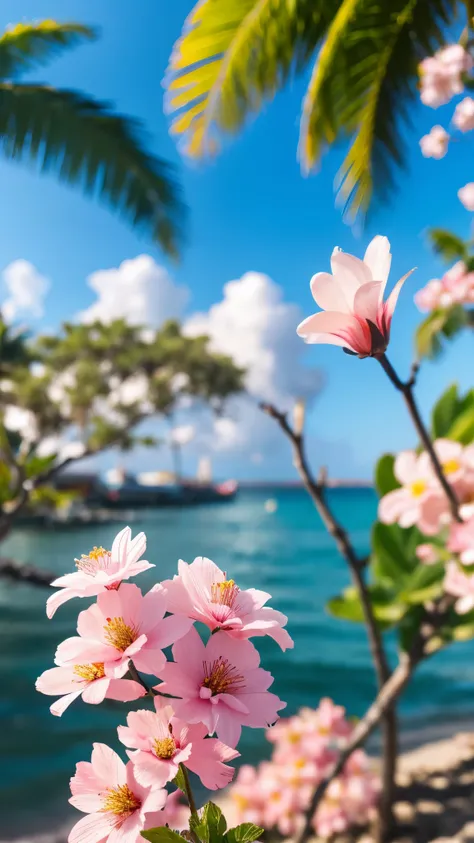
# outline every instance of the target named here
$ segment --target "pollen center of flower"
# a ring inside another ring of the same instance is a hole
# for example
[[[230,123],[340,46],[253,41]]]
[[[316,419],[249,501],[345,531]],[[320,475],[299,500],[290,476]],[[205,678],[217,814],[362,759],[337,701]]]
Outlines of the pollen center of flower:
[[[211,602],[215,604],[224,605],[232,607],[239,592],[239,588],[235,585],[235,580],[231,579],[220,582],[214,583],[211,586]]]
[[[80,559],[75,559],[76,567],[84,573],[90,576],[95,577],[98,571],[107,569],[111,559],[111,552],[101,547],[95,547],[87,555],[82,554]]]
[[[141,802],[125,783],[115,788],[109,788],[106,790],[105,797],[103,801],[103,811],[112,813],[122,817],[127,817],[141,806]]]
[[[447,461],[443,463],[443,469],[446,474],[450,474],[459,471],[460,465],[458,461],[454,459]]]
[[[105,632],[104,637],[107,643],[119,650],[123,652],[138,638],[138,631],[135,626],[126,624],[123,617],[107,618],[107,623],[104,627]]]
[[[220,657],[211,663],[203,663],[204,672],[203,687],[208,688],[213,695],[224,693],[232,693],[242,689],[245,685],[243,676],[239,674],[237,669],[225,658]]]
[[[415,480],[411,485],[411,492],[414,498],[419,497],[426,491],[427,485],[425,481],[421,480]]]
[[[74,673],[83,680],[90,682],[105,677],[104,663],[92,663],[90,664],[82,664],[74,666]]]
[[[168,759],[172,758],[175,753],[176,749],[176,745],[174,740],[171,736],[163,739],[155,739],[153,747],[155,755],[159,758],[164,759]]]

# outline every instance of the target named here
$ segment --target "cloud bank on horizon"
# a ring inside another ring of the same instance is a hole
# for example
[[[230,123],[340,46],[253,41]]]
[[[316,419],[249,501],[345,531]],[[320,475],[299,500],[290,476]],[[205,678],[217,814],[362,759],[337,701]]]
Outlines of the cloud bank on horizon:
[[[302,317],[300,306],[284,300],[283,289],[267,275],[253,271],[246,272],[242,277],[224,284],[221,299],[204,312],[189,312],[191,293],[187,287],[175,283],[167,270],[148,255],[142,254],[133,259],[125,260],[118,267],[94,272],[86,280],[96,297],[90,306],[76,315],[76,319],[85,322],[100,320],[108,323],[119,317],[145,328],[158,328],[169,318],[179,319],[188,335],[208,334],[212,349],[229,355],[246,370],[246,393],[230,399],[224,418],[216,418],[207,409],[184,406],[177,415],[176,425],[193,425],[197,433],[186,446],[186,454],[195,460],[198,455],[212,454],[218,468],[229,473],[238,468],[241,476],[255,473],[276,476],[289,466],[287,447],[274,423],[258,410],[258,401],[272,401],[281,409],[290,410],[296,398],[304,397],[310,406],[321,389],[322,381],[321,371],[308,365],[308,350],[297,336],[295,329]],[[17,261],[2,272],[10,295],[1,307],[9,322],[19,315],[36,318],[42,315],[49,284],[27,261]],[[143,457],[144,466],[150,462]]]

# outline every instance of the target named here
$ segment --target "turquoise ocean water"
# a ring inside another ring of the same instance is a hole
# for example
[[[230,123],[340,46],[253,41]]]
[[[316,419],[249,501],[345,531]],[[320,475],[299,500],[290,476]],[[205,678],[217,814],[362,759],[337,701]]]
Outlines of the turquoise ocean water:
[[[162,510],[138,514],[131,526],[134,532],[144,529],[148,537],[147,558],[157,566],[136,580],[145,590],[157,580],[173,576],[179,557],[189,562],[199,554],[214,559],[242,587],[258,587],[273,594],[272,605],[286,613],[296,648],[283,654],[272,640],[256,639],[264,667],[275,675],[274,691],[288,703],[288,713],[304,705],[315,705],[326,694],[347,707],[351,714],[361,715],[376,689],[363,628],[331,619],[324,611],[324,602],[349,582],[344,561],[340,559],[305,493],[300,489],[263,491],[242,491],[235,502],[184,510]],[[68,781],[76,761],[89,759],[92,741],[102,741],[117,747],[116,726],[124,721],[125,705],[111,702],[97,707],[75,702],[60,719],[49,714],[51,698],[35,693],[34,682],[38,674],[52,665],[55,648],[62,639],[74,634],[75,620],[85,601],[74,600],[61,607],[51,622],[45,617],[46,590],[0,581],[0,797],[2,825],[0,838],[56,826],[76,813],[67,805]],[[425,663],[402,700],[401,711],[406,743],[413,743],[467,726],[474,710],[474,642],[459,645]],[[26,530],[13,534],[2,548],[2,554],[58,572],[73,570],[73,558],[95,545],[110,546],[118,527],[112,524],[104,528],[64,529],[58,532]],[[336,490],[330,493],[334,509],[349,530],[354,544],[361,553],[368,551],[370,527],[376,513],[376,499],[372,490]],[[243,761],[258,761],[270,750],[261,731],[245,729],[240,747]],[[270,515],[263,506],[269,495],[277,500],[278,510]],[[395,644],[390,649],[395,659]]]

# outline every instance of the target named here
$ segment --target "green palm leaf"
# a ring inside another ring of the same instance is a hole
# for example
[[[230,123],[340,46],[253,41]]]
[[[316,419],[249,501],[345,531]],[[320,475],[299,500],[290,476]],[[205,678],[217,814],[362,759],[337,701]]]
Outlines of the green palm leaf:
[[[60,24],[52,20],[46,20],[35,23],[19,24],[6,30],[0,38],[0,77],[4,79],[10,79],[40,64],[44,64],[64,49],[72,47],[84,40],[93,40],[96,36],[96,31],[89,27],[76,23],[70,23]]]
[[[442,25],[448,21],[450,7],[454,5],[446,0],[392,0],[388,3],[377,0],[344,0],[331,27],[314,70],[306,98],[300,142],[300,154],[304,168],[309,170],[316,164],[325,146],[342,136],[352,139],[349,151],[340,172],[339,185],[342,196],[351,215],[367,209],[375,186],[380,196],[387,196],[393,184],[393,165],[400,165],[404,159],[400,128],[407,115],[407,103],[417,96],[418,66],[422,57],[435,50],[443,40]]]
[[[192,156],[199,157],[216,150],[220,133],[235,133],[243,124],[247,116],[260,110],[264,102],[272,97],[285,83],[292,69],[299,70],[304,66],[322,35],[334,9],[338,4],[337,0],[316,3],[312,0],[205,0],[194,7],[171,57],[167,81],[167,109],[180,112],[172,124],[172,132],[185,138],[186,152]]]
[[[147,153],[143,147],[138,124],[127,118],[113,114],[106,105],[72,91],[61,90],[35,85],[6,84],[0,85],[0,136],[1,150],[7,158],[34,163],[43,171],[55,171],[60,179],[72,185],[80,185],[86,192],[98,195],[135,226],[151,234],[169,254],[176,255],[178,247],[184,210],[171,167],[163,161]]]

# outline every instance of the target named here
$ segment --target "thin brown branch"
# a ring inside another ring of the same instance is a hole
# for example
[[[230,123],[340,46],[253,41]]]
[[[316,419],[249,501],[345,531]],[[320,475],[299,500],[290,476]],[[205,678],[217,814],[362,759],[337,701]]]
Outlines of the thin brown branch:
[[[379,690],[383,688],[391,673],[380,632],[373,613],[371,601],[364,575],[367,559],[359,558],[345,530],[335,517],[328,504],[325,493],[327,477],[326,470],[321,470],[316,481],[306,458],[302,426],[297,432],[289,423],[286,415],[270,404],[261,404],[261,409],[277,422],[283,432],[291,442],[293,450],[293,462],[312,501],[329,533],[333,538],[340,553],[347,562],[355,586],[360,598]],[[388,835],[393,819],[392,810],[394,791],[395,771],[398,752],[398,734],[396,708],[393,703],[384,709],[382,717],[383,760],[382,769],[383,790],[378,815],[377,837],[381,840]],[[310,829],[310,819],[308,814],[306,826]]]
[[[153,688],[148,685],[139,673],[134,665],[133,660],[129,660],[128,667],[129,672],[132,679],[138,683],[144,688],[148,695],[153,696],[158,695],[158,692]]]
[[[378,359],[385,372],[396,389],[402,394],[409,413],[422,443],[430,458],[436,476],[448,500],[453,518],[458,521],[462,521],[459,511],[459,502],[454,490],[448,481],[434,449],[432,441],[421,416],[414,394],[414,387],[418,370],[416,364],[408,381],[402,381],[399,377],[385,354]]]
[[[312,500],[328,532],[333,538],[340,553],[347,562],[355,585],[360,597],[368,632],[371,649],[380,687],[391,673],[383,647],[380,633],[373,615],[370,597],[362,572],[365,565],[365,560],[359,558],[345,530],[333,514],[327,502],[324,489],[324,484],[315,480],[305,454],[303,433],[297,434],[289,424],[286,414],[281,412],[271,404],[262,403],[260,409],[276,421],[283,432],[291,442],[293,450],[293,461],[305,488]]]
[[[49,587],[56,575],[51,572],[46,571],[31,565],[19,563],[14,560],[7,558],[0,558],[0,577],[5,577],[18,582],[23,582],[41,587]]]

